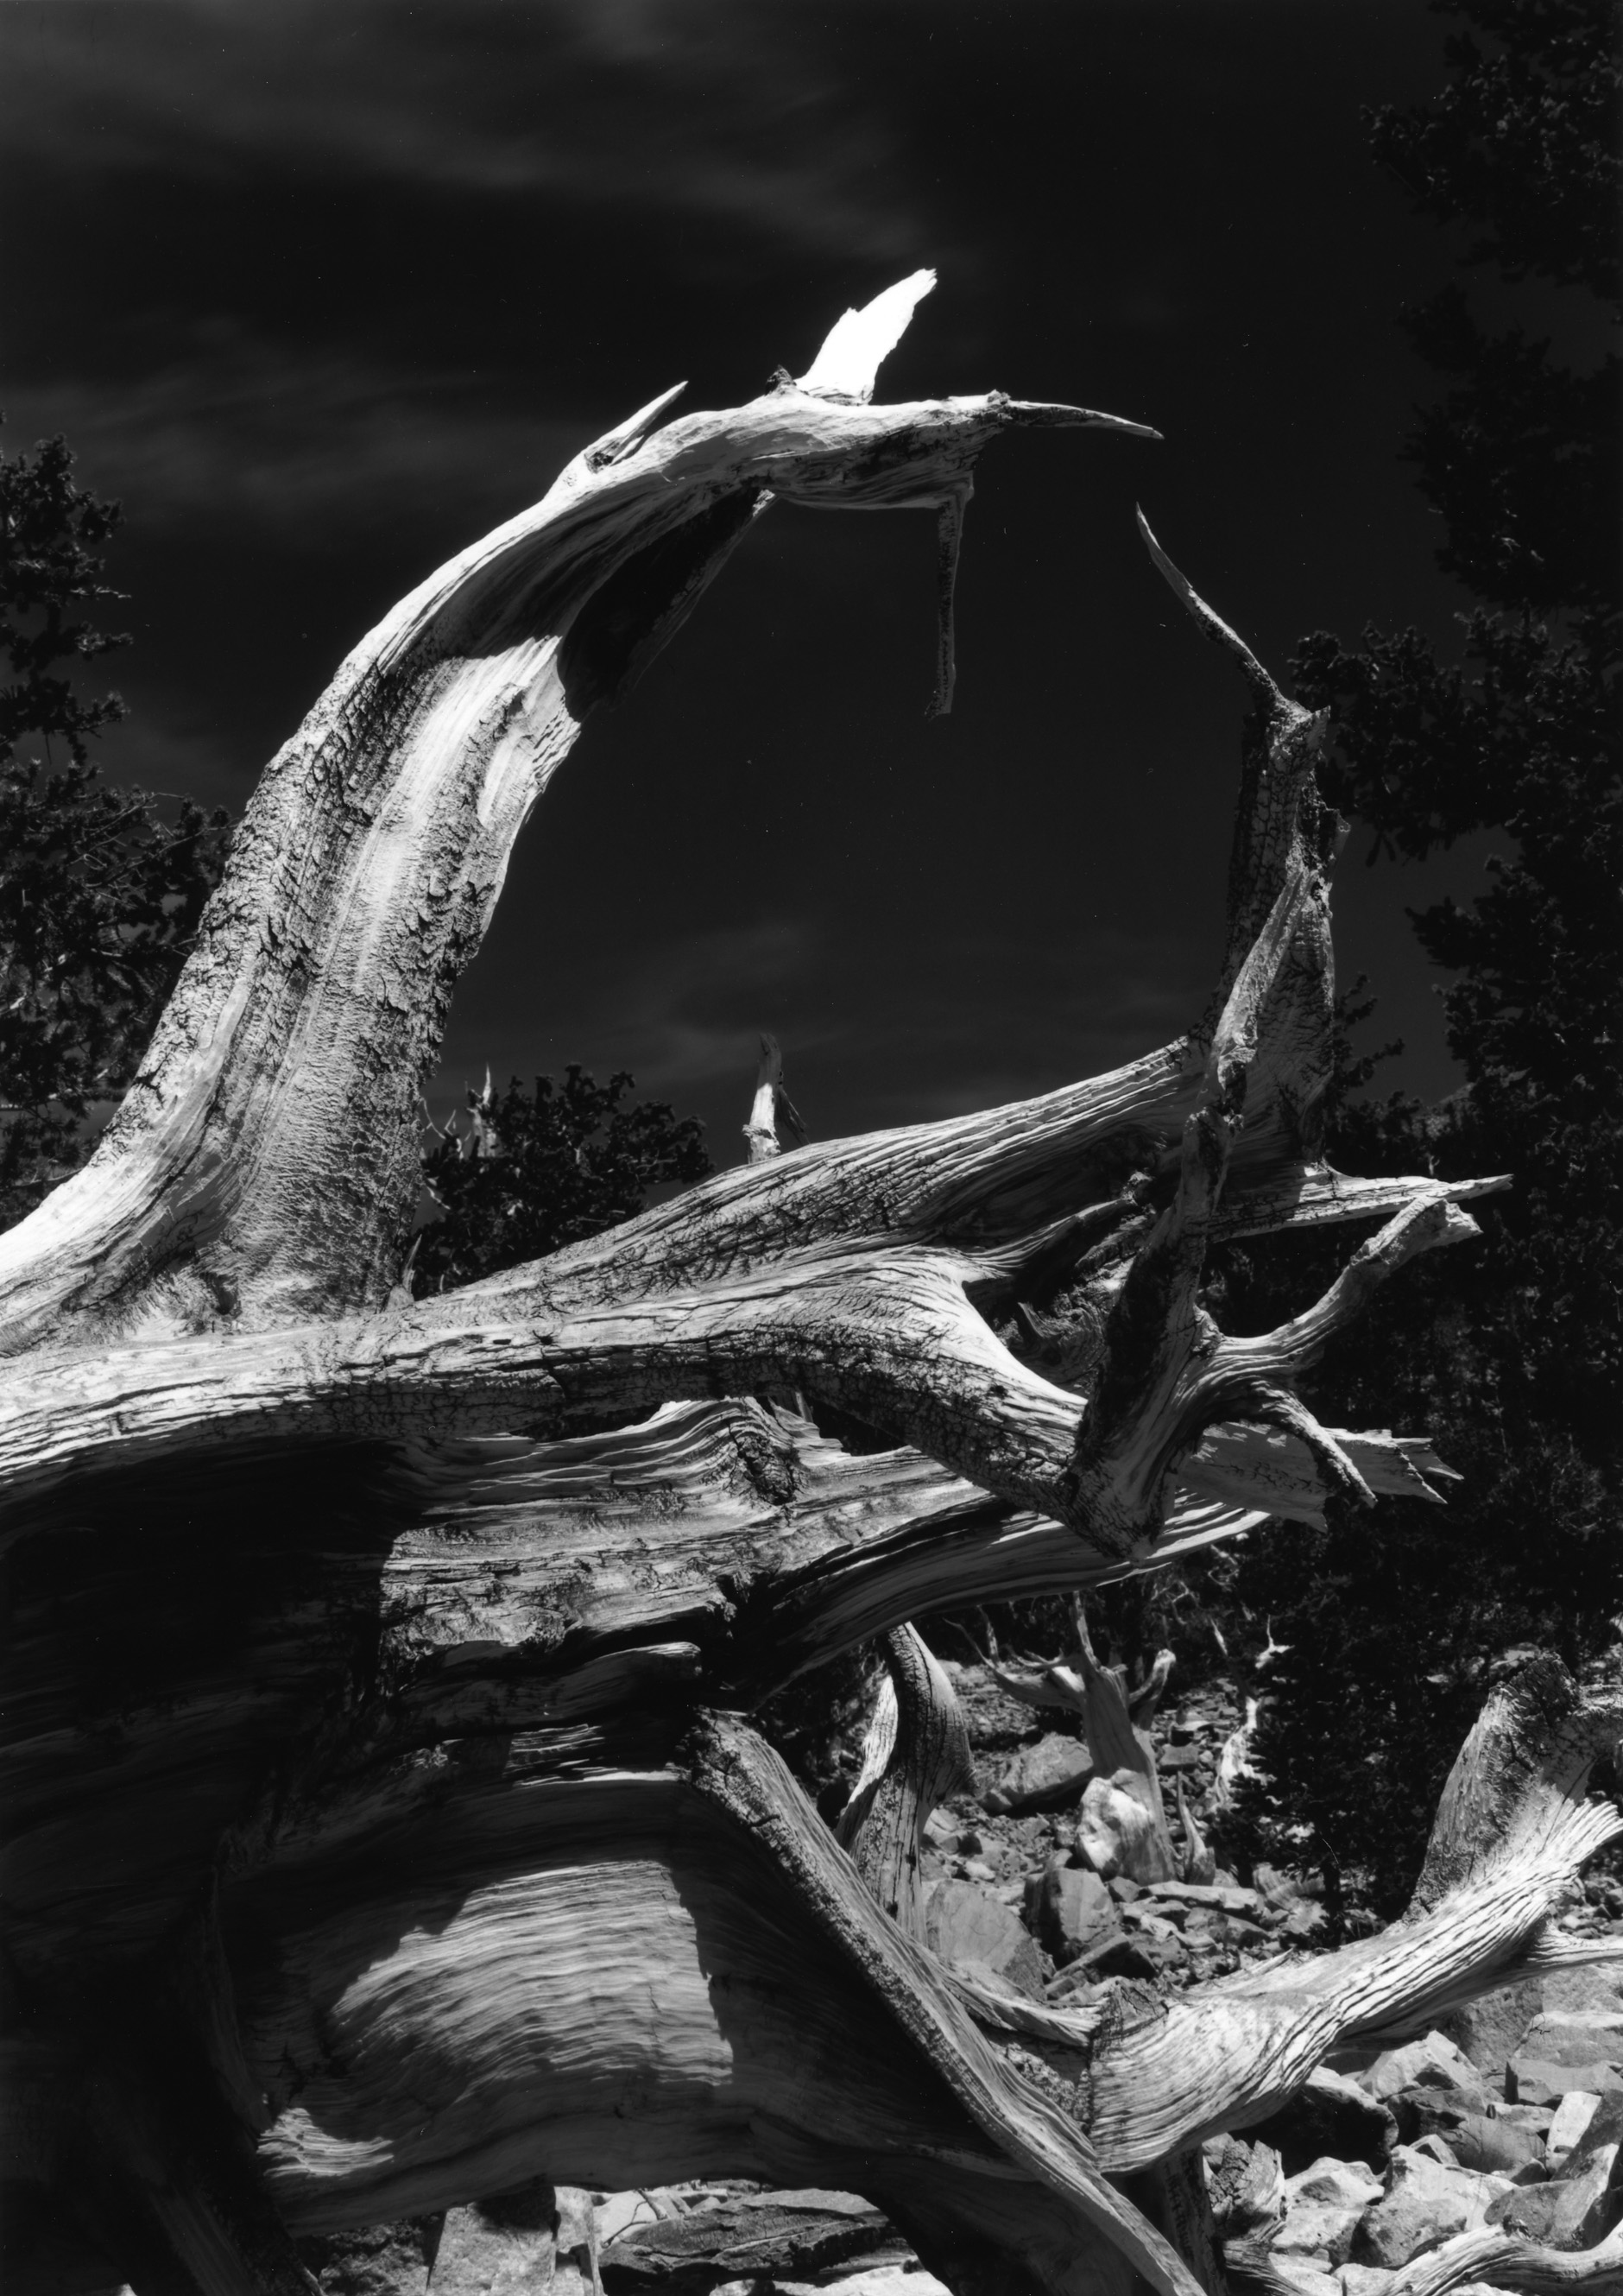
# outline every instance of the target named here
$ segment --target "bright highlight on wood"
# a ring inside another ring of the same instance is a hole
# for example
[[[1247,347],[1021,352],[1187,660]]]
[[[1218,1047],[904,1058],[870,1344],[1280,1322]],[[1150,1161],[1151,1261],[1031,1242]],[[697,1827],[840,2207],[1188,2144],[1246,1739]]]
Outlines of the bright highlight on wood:
[[[1321,1153],[1333,1003],[1328,886],[1340,829],[1314,781],[1319,732],[1144,533],[1156,564],[1250,683],[1224,947],[1207,1007],[1176,1040],[1109,1074],[952,1121],[807,1144],[767,1038],[741,1164],[609,1233],[453,1293],[412,1301],[401,1283],[416,1193],[418,1096],[521,828],[589,712],[627,689],[770,504],[935,509],[943,532],[938,705],[951,695],[951,583],[975,459],[1011,426],[1155,434],[1124,418],[987,395],[873,406],[873,375],[934,277],[922,271],[839,322],[809,369],[735,410],[676,415],[668,392],[575,458],[545,498],[431,575],[363,641],[266,772],[141,1076],[90,1163],[0,1243],[0,1497],[15,1580],[6,1667],[17,1839],[7,1887],[18,2029],[11,2174],[69,2199],[138,2291],[306,2291],[293,2236],[440,2210],[537,2177],[614,2188],[717,2174],[867,2193],[958,2291],[1196,2292],[1210,2259],[1189,2231],[1192,2147],[1262,2118],[1342,2040],[1406,2030],[1562,1953],[1549,1920],[1578,1864],[1619,1828],[1585,1785],[1623,1718],[1544,1662],[1495,1694],[1456,1767],[1411,1913],[1378,1940],[1163,2000],[1115,1980],[1045,2008],[949,1970],[925,1945],[916,1866],[925,1822],[966,1758],[950,1686],[910,1621],[950,1606],[1098,1584],[1278,1517],[1316,1523],[1330,1495],[1442,1494],[1425,1435],[1323,1427],[1299,1387],[1325,1343],[1421,1251],[1471,1239],[1466,1201],[1496,1184],[1342,1176]],[[828,1657],[879,1636],[887,1683],[839,1841],[750,1721],[764,1698]],[[1225,1333],[1202,1296],[1215,1242],[1352,1221],[1367,1231],[1327,1292],[1266,1334]],[[1084,1640],[1068,1679],[1145,1832],[1170,1838],[1153,1773]],[[1609,2279],[1611,2255],[1584,2271],[1480,2241],[1469,2260],[1521,2287]],[[889,1447],[858,1456],[817,1431],[819,1412],[883,1430]],[[1098,1797],[1100,1857],[1133,1815]],[[1460,2277],[1438,2263],[1404,2284],[1430,2296]]]

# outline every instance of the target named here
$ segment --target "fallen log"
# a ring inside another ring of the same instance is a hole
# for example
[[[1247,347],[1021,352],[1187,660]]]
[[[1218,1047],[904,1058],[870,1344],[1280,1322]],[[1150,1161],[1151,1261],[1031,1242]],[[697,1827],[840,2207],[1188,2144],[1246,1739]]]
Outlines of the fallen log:
[[[1612,1824],[1576,1802],[1576,1751],[1594,1719],[1555,1685],[1504,1723],[1520,1751],[1445,1806],[1449,1850],[1409,1926],[1340,1957],[1168,2002],[1121,1983],[1052,2010],[947,1971],[918,1935],[917,1834],[955,1759],[950,1718],[909,1620],[998,1595],[1078,1589],[1282,1516],[1318,1521],[1329,1494],[1438,1493],[1425,1439],[1324,1428],[1297,1384],[1334,1333],[1417,1252],[1471,1235],[1463,1201],[1495,1184],[1345,1177],[1320,1152],[1332,1004],[1327,883],[1339,831],[1313,782],[1317,730],[1151,545],[1196,621],[1238,660],[1250,686],[1225,951],[1209,1006],[1176,1041],[1120,1070],[1002,1110],[758,1158],[585,1243],[432,1300],[406,1296],[419,1089],[521,825],[586,715],[636,675],[769,502],[935,508],[942,534],[940,705],[951,696],[950,593],[975,455],[1012,425],[1152,434],[1114,417],[985,396],[873,406],[873,366],[924,286],[917,278],[840,328],[806,373],[730,412],[675,418],[668,393],[576,459],[542,503],[452,560],[366,637],[266,775],[138,1080],[88,1165],[0,1242],[0,1494],[9,1577],[6,2177],[66,2211],[142,2296],[304,2288],[303,2242],[548,2189],[728,2176],[865,2194],[955,2290],[1194,2291],[1216,2272],[1187,2163],[1203,2134],[1261,2117],[1340,2038],[1394,2026],[1535,1964],[1549,1906]],[[895,1700],[841,1847],[747,1718],[785,1680],[883,1636]],[[1212,1242],[1344,1220],[1376,1226],[1324,1297],[1269,1334],[1224,1334],[1201,1297]],[[901,1439],[856,1456],[817,1431],[820,1410]],[[786,1113],[769,1054],[758,1144]]]

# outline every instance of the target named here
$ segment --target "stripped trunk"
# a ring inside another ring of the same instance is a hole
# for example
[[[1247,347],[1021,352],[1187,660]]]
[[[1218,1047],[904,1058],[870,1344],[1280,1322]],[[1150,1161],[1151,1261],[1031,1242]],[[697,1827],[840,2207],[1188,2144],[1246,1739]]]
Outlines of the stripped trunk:
[[[1456,1774],[1413,1915],[1380,1940],[1168,2001],[1119,1982],[1045,2010],[951,1973],[920,1936],[917,1833],[962,1752],[912,1620],[947,1606],[1096,1584],[1277,1517],[1318,1521],[1326,1492],[1435,1494],[1425,1439],[1324,1429],[1295,1391],[1324,1342],[1415,1252],[1471,1235],[1470,1185],[1340,1176],[1319,1153],[1332,1010],[1326,886],[1338,829],[1312,778],[1318,732],[1150,545],[1198,623],[1236,658],[1251,687],[1224,955],[1209,1010],[1182,1037],[1119,1070],[1009,1108],[756,1159],[600,1237],[448,1295],[412,1302],[400,1283],[416,1185],[416,1110],[454,982],[488,921],[514,837],[587,711],[625,688],[769,502],[936,507],[943,544],[940,706],[951,696],[951,578],[976,455],[1010,426],[1143,427],[1000,395],[873,406],[873,371],[929,281],[923,274],[839,326],[811,370],[738,410],[675,419],[669,392],[574,460],[545,498],[433,575],[363,642],[266,775],[141,1075],[89,1164],[0,1243],[0,1479],[9,1566],[6,2177],[37,2214],[70,2217],[141,2296],[304,2289],[297,2239],[455,2209],[496,2193],[727,2174],[869,2194],[957,2289],[1193,2290],[1204,2267],[1179,2196],[1198,2141],[1266,2113],[1339,2040],[1408,2027],[1552,1958],[1547,1914],[1616,1820],[1582,1800],[1589,1756],[1618,1726],[1547,1668],[1496,1700]],[[884,1636],[893,1697],[842,1846],[750,1724],[750,1710],[798,1673]],[[1261,1337],[1223,1334],[1201,1302],[1213,1241],[1352,1220],[1381,1223],[1324,1298]],[[820,1410],[889,1429],[906,1447],[855,1456],[816,1431]],[[769,1050],[758,1144],[786,1111]]]

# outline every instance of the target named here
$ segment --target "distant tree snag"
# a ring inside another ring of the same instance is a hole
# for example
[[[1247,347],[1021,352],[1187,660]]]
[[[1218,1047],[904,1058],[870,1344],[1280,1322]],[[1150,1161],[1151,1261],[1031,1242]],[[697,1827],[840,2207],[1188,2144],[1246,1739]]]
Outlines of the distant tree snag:
[[[1295,1388],[1324,1341],[1415,1253],[1472,1233],[1462,1203],[1495,1183],[1345,1177],[1318,1154],[1332,1013],[1327,880],[1338,829],[1314,785],[1316,726],[1156,554],[1175,589],[1251,681],[1224,962],[1209,1010],[1181,1038],[1111,1074],[988,1113],[761,1156],[602,1234],[429,1299],[404,1294],[422,1081],[522,822],[589,709],[635,675],[768,501],[946,508],[954,540],[978,452],[1010,425],[1144,427],[1000,395],[873,406],[873,373],[927,280],[842,321],[808,373],[734,411],[669,420],[669,393],[575,459],[545,499],[434,574],[360,644],[264,779],[142,1072],[92,1160],[0,1244],[9,1380],[0,1419],[11,1591],[10,2177],[76,2220],[139,2296],[304,2288],[295,2239],[416,2217],[529,2185],[622,2186],[716,2173],[868,2194],[958,2291],[1194,2292],[1216,2269],[1190,2200],[1189,2148],[1267,2113],[1340,2039],[1401,2029],[1561,1954],[1545,1917],[1618,1818],[1583,1800],[1588,1762],[1619,1725],[1549,1667],[1496,1695],[1464,1755],[1412,1915],[1379,1940],[1166,2001],[1119,1980],[1044,2007],[947,1970],[918,1934],[918,1831],[963,1756],[949,1687],[906,1621],[970,1602],[1086,1587],[1282,1515],[1315,1521],[1331,1489],[1432,1491],[1425,1439],[1320,1427]],[[750,1710],[802,1670],[881,1636],[890,1686],[841,1845],[751,1724]],[[1349,1220],[1379,1226],[1322,1299],[1261,1337],[1224,1334],[1201,1299],[1212,1240]],[[816,1431],[820,1408],[898,1432],[906,1446],[856,1456]],[[784,1111],[769,1055],[762,1139]]]

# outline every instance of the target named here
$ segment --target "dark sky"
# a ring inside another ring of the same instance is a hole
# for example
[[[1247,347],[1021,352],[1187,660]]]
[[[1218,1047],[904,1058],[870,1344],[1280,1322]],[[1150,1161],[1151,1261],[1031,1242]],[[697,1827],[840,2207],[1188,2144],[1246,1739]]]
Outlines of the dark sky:
[[[134,717],[104,744],[109,772],[236,807],[354,641],[435,563],[538,496],[574,448],[681,377],[694,407],[751,397],[781,361],[799,373],[840,311],[926,263],[941,281],[880,379],[887,398],[989,389],[1079,402],[1157,424],[1165,445],[1074,432],[999,441],[982,461],[962,571],[955,715],[931,724],[934,521],[774,510],[629,701],[590,725],[521,844],[496,924],[453,1011],[439,1106],[469,1074],[617,1065],[709,1120],[718,1160],[737,1159],[758,1027],[783,1038],[793,1093],[817,1136],[957,1111],[1046,1087],[1149,1048],[1194,1016],[1215,967],[1242,692],[1161,589],[1133,532],[1135,498],[1190,577],[1279,671],[1302,632],[1415,620],[1440,636],[1464,600],[1432,568],[1437,530],[1396,456],[1410,407],[1433,390],[1392,324],[1398,307],[1449,275],[1453,243],[1417,218],[1365,154],[1361,105],[1418,100],[1441,84],[1444,24],[1416,0],[14,0],[0,8],[9,447],[65,430],[86,483],[126,505],[115,566],[137,643],[116,667]],[[1366,970],[1411,1047],[1400,1078],[1433,1091],[1451,1081],[1430,975],[1409,939],[1404,904],[1480,882],[1480,849],[1427,872],[1365,868],[1357,832],[1337,890],[1342,976]]]

